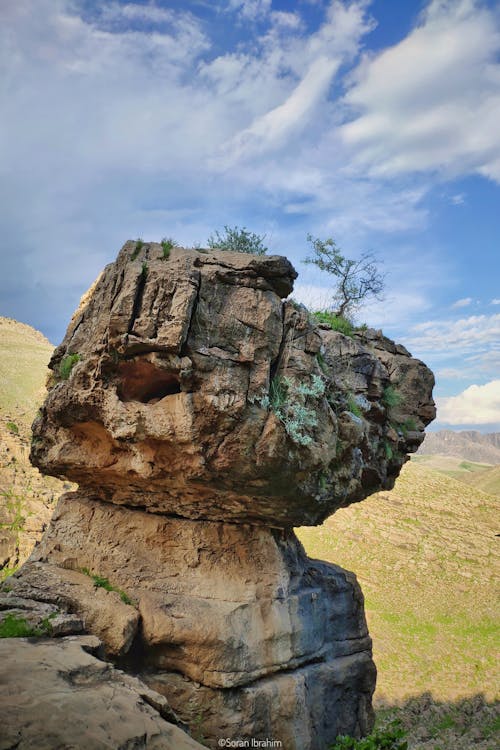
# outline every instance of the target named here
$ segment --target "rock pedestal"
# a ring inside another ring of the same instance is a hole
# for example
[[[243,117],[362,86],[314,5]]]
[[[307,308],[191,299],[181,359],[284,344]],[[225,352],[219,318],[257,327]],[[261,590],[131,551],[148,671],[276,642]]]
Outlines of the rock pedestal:
[[[32,461],[44,472],[80,483],[78,492],[63,495],[44,538],[21,571],[9,580],[11,605],[36,617],[50,612],[64,632],[84,630],[100,637],[108,657],[141,674],[141,678],[165,697],[182,722],[213,748],[220,739],[275,739],[289,750],[323,750],[339,733],[364,734],[371,728],[375,672],[360,590],[354,575],[336,566],[308,559],[292,530],[293,525],[317,524],[338,508],[391,486],[409,452],[423,440],[423,427],[433,418],[432,373],[404,349],[373,330],[354,333],[352,338],[317,325],[305,308],[281,299],[290,293],[295,273],[286,258],[174,249],[168,255],[160,245],[128,242],[104,272],[72,320],[64,340],[52,357],[53,383],[34,428]]]

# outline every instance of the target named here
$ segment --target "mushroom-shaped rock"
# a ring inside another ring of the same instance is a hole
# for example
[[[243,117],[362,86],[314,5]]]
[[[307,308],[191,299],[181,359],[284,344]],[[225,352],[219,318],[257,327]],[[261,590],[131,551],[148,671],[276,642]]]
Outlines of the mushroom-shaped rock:
[[[114,263],[107,267],[83,307],[75,314],[64,340],[52,357],[53,385],[34,427],[32,462],[44,472],[64,477],[84,485],[105,501],[191,518],[287,526],[319,523],[338,508],[392,485],[409,451],[416,450],[423,438],[423,427],[434,417],[432,373],[404,349],[374,331],[358,332],[351,338],[317,325],[306,309],[282,298],[290,293],[296,274],[289,262],[280,256],[262,257],[220,251],[211,253],[175,248],[165,260],[161,246],[154,243],[141,246],[128,242]]]
[[[434,417],[432,372],[400,346],[370,328],[347,337],[318,323],[305,308],[287,299],[297,273],[285,258],[174,248],[166,253],[161,244],[128,242],[90,290],[51,360],[51,388],[33,428],[32,462],[44,472],[79,483],[79,491],[63,495],[42,541],[24,567],[11,577],[4,611],[21,606],[41,621],[47,609],[67,632],[98,634],[108,657],[130,666],[151,686],[165,696],[179,718],[214,749],[221,740],[276,740],[289,750],[323,750],[340,733],[363,734],[372,727],[375,672],[360,589],[354,575],[337,566],[308,559],[291,527],[318,523],[339,508],[392,485],[409,453],[421,444],[424,426]],[[114,627],[113,610],[121,614]]]

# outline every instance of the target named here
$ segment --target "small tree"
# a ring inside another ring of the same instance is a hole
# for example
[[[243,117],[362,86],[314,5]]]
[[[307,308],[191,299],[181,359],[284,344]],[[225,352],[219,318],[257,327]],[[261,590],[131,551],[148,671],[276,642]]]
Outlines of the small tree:
[[[373,297],[380,300],[385,284],[385,276],[378,271],[376,259],[371,253],[365,253],[357,260],[348,259],[341,253],[334,240],[330,238],[323,241],[308,234],[307,239],[312,245],[314,256],[306,258],[305,263],[316,265],[320,270],[325,271],[336,277],[338,280],[333,293],[333,302],[336,307],[334,314],[339,317],[348,318],[365,300]]]
[[[225,225],[223,234],[216,230],[215,235],[211,235],[208,239],[208,244],[209,248],[220,250],[239,252],[260,255],[266,254],[268,248],[263,245],[263,241],[266,235],[259,235],[253,232],[248,231],[245,227],[240,229],[238,226],[232,227]]]

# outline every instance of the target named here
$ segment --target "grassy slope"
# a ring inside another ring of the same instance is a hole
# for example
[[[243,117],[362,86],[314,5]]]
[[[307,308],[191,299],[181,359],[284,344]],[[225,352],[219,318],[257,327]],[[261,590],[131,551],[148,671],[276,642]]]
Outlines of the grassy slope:
[[[493,465],[468,461],[460,458],[443,455],[437,455],[425,454],[421,455],[412,456],[412,461],[464,482],[474,487],[490,494],[500,495],[500,466]]]
[[[43,335],[31,327],[6,318],[0,317],[0,416],[9,417],[15,422],[21,422],[25,425],[30,424],[43,398],[47,373],[47,365],[54,347]]]
[[[499,499],[413,462],[406,465],[393,491],[376,494],[361,503],[339,511],[319,528],[301,528],[298,533],[309,555],[338,563],[357,574],[365,595],[367,616],[374,643],[374,655],[379,671],[377,697],[393,702],[431,691],[436,699],[449,701],[483,692],[492,698],[500,677],[495,657],[498,635],[498,541],[495,537]]]
[[[464,476],[462,480],[490,494],[500,495],[500,466],[493,466],[478,475],[470,476]]]
[[[30,425],[44,397],[48,363],[53,347],[43,335],[31,327],[0,316],[0,576],[0,580],[11,572],[26,559],[45,524],[49,521],[56,500],[63,490],[63,484],[56,479],[44,477],[29,464]]]

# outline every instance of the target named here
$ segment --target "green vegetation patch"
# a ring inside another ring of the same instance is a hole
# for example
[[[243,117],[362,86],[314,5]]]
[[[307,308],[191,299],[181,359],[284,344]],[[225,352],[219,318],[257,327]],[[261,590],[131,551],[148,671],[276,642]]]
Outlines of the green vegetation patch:
[[[344,317],[336,315],[330,311],[325,310],[323,311],[317,311],[312,313],[313,317],[320,323],[327,326],[332,330],[337,331],[352,338],[355,331],[355,328],[351,322]]]
[[[7,430],[14,434],[19,434],[19,429],[16,423],[10,421],[6,423],[6,426]]]
[[[474,462],[468,461],[463,461],[459,464],[459,468],[472,472],[479,472],[487,470],[492,467],[488,464],[482,464]]]
[[[163,255],[162,259],[165,260],[169,258],[171,250],[176,246],[176,242],[172,238],[168,238],[164,237],[161,241],[162,251],[163,251]]]
[[[74,353],[65,356],[60,362],[58,368],[58,375],[61,380],[68,380],[73,368],[81,358],[80,354]]]
[[[338,736],[334,744],[330,746],[330,750],[407,750],[408,744],[405,739],[406,733],[399,720],[394,720],[385,727],[376,730],[366,737],[359,739],[352,738],[346,735]]]
[[[312,438],[309,433],[318,423],[315,409],[310,404],[312,399],[318,399],[322,397],[325,391],[325,384],[320,376],[313,374],[310,383],[298,383],[287,377],[272,379],[270,390],[270,396],[262,400],[262,404],[271,409],[282,423],[289,437],[298,445],[306,446],[311,444]]]
[[[406,439],[408,432],[417,431],[417,425],[416,421],[413,417],[409,417],[403,422],[398,425],[397,428],[403,435]]]
[[[26,519],[24,514],[25,510],[25,499],[23,495],[18,494],[12,489],[0,491],[0,497],[4,498],[5,502],[5,508],[11,517],[10,521],[0,523],[0,529],[5,529],[9,531],[17,532],[23,530],[25,521]],[[30,487],[26,489],[29,491]]]
[[[47,372],[47,363],[53,351],[53,346],[40,334],[28,326],[0,317],[0,412],[5,420],[10,420],[18,426],[20,434],[24,434],[32,421],[43,397]]]
[[[231,227],[225,224],[223,232],[216,231],[208,239],[208,248],[217,250],[230,251],[259,255],[265,255],[268,249],[263,243],[266,235],[259,235],[246,229],[245,227],[241,228],[237,226]]]
[[[349,394],[347,402],[347,407],[349,412],[350,412],[357,417],[361,419],[363,415],[362,411],[353,394]]]
[[[42,620],[39,627],[34,627],[29,624],[26,619],[13,614],[7,614],[0,624],[0,638],[31,637],[41,637],[50,635],[52,628],[50,621],[55,616],[55,612]]]
[[[0,571],[0,581],[3,581],[15,573],[19,566],[7,567],[3,567]],[[1,586],[3,592],[8,592],[11,587],[5,584]]]
[[[102,588],[107,591],[111,591],[115,592],[119,594],[121,599],[125,604],[134,606],[130,597],[122,590],[116,587],[110,583],[109,579],[101,575],[92,573],[88,568],[82,568],[80,572],[81,572],[93,579],[96,588]]]
[[[136,241],[134,250],[133,251],[131,256],[131,260],[135,260],[138,256],[140,252],[144,245],[142,238],[138,238]]]
[[[401,404],[402,398],[401,394],[397,392],[393,386],[389,384],[384,389],[381,401],[384,406],[388,409],[396,407]]]

